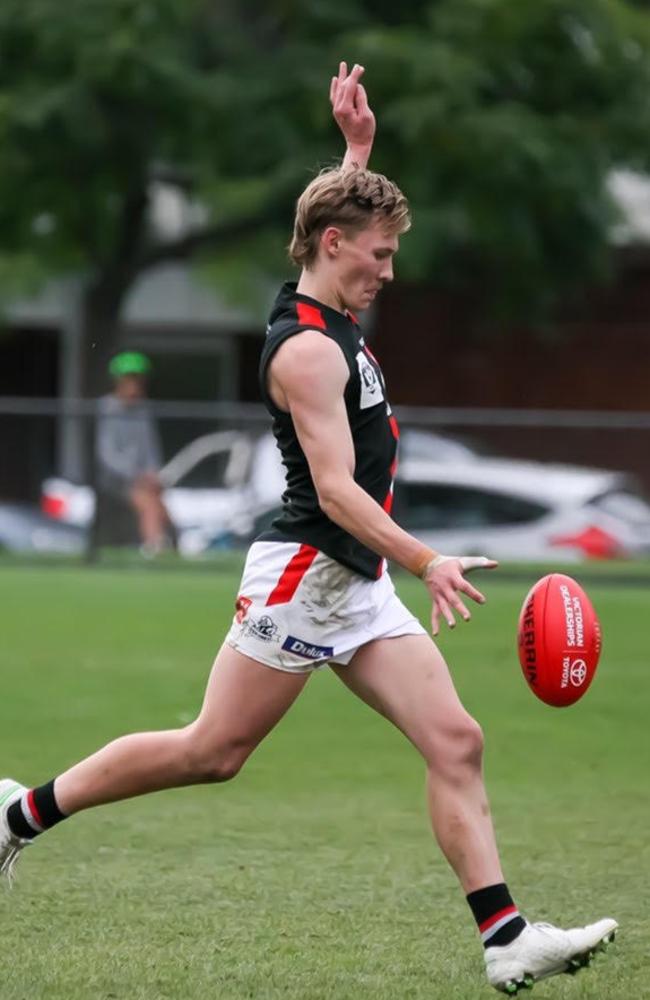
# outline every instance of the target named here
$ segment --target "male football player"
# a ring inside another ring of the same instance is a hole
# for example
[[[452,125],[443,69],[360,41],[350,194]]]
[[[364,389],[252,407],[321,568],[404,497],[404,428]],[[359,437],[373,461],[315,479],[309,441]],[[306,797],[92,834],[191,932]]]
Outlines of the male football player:
[[[290,254],[301,269],[299,282],[283,286],[273,308],[260,363],[260,387],[288,475],[283,509],[272,530],[254,541],[247,556],[232,626],[217,657],[198,719],[183,729],[135,734],[118,739],[46,784],[30,790],[8,779],[0,783],[0,861],[9,874],[19,852],[39,834],[64,818],[89,807],[174,786],[230,780],[299,695],[313,670],[329,664],[349,689],[396,725],[420,752],[426,765],[431,820],[438,843],[459,879],[482,938],[489,983],[511,995],[539,979],[583,965],[613,934],[617,925],[611,918],[568,932],[545,924],[529,924],[520,914],[506,886],[499,859],[482,776],[482,732],[458,699],[446,664],[431,637],[397,597],[385,564],[388,558],[421,579],[432,599],[432,631],[438,633],[440,616],[453,628],[456,615],[470,619],[464,596],[482,604],[484,596],[465,579],[466,570],[496,565],[483,557],[458,558],[436,554],[400,528],[390,515],[399,431],[387,399],[383,376],[356,323],[355,312],[367,308],[393,273],[393,258],[410,223],[407,200],[394,183],[366,169],[376,127],[356,65],[349,74],[343,62],[330,87],[334,114],[348,140],[342,168],[326,170],[313,179],[298,200]]]

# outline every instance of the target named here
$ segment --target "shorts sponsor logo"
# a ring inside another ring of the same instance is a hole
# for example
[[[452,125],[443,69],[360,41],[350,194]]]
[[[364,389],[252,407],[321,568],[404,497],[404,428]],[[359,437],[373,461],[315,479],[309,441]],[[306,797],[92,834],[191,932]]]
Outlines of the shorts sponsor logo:
[[[252,600],[242,595],[239,595],[236,600],[235,608],[236,610],[235,619],[238,624],[242,624],[252,603]]]
[[[317,645],[297,638],[289,634],[282,645],[283,649],[308,659],[321,659],[333,656],[333,647]]]
[[[246,630],[246,634],[252,636],[265,642],[279,641],[278,633],[279,629],[270,616],[264,615],[256,621],[250,620]]]

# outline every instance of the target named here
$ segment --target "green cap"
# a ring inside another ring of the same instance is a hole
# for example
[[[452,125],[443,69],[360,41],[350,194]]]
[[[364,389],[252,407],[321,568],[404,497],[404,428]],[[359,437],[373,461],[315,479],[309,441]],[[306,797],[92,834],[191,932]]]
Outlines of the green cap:
[[[123,352],[113,357],[109,365],[109,373],[114,377],[120,377],[126,375],[145,375],[149,373],[151,369],[151,364],[148,358],[144,354],[137,352]]]

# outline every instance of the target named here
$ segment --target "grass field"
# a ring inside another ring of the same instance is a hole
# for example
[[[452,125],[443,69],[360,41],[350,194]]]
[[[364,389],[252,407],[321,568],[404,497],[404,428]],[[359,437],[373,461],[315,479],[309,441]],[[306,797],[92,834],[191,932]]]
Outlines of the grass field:
[[[479,1000],[496,994],[484,984],[480,946],[465,901],[427,829],[421,760],[403,739],[326,672],[313,679],[296,705],[235,781],[225,786],[164,793],[80,815],[45,836],[21,861],[16,889],[0,893],[4,958],[0,978],[0,1000],[246,1000]],[[612,1000],[650,997],[648,896],[650,875],[648,595],[644,588],[595,583],[589,589],[603,623],[604,651],[596,682],[581,704],[559,711],[536,702],[521,678],[513,643],[516,618],[527,584],[488,578],[484,582],[489,604],[441,642],[462,696],[485,730],[487,780],[508,882],[526,916],[569,924],[612,914],[622,925],[617,945],[590,970],[535,986],[535,1000]],[[27,783],[41,783],[110,738],[130,730],[181,725],[194,717],[214,653],[230,618],[237,577],[231,574],[0,567],[2,699],[0,703],[1,771]],[[402,580],[400,594],[426,622],[427,595],[416,581]]]

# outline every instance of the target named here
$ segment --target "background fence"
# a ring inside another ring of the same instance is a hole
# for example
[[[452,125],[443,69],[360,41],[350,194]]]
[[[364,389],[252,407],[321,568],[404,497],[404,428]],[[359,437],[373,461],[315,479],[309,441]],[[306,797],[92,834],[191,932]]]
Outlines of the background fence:
[[[194,518],[205,527],[204,533],[183,533],[183,552],[200,551],[212,531],[212,547],[245,544],[258,516],[276,505],[282,489],[275,448],[269,437],[269,417],[264,407],[253,404],[174,401],[149,403],[158,428],[164,460],[163,477],[165,485],[175,488],[183,528]],[[0,513],[33,518],[43,543],[42,525],[50,525],[53,533],[44,546],[92,556],[97,544],[138,544],[133,516],[109,503],[105,513],[109,523],[99,536],[92,532],[96,471],[94,448],[97,407],[96,401],[0,397]],[[408,456],[470,468],[487,455],[615,469],[630,474],[638,492],[650,495],[650,413],[522,409],[396,407],[401,429],[426,433],[409,437]],[[12,549],[11,529],[0,518],[0,546]],[[553,489],[554,471],[548,467],[545,488]],[[16,545],[32,548],[24,530]],[[255,509],[249,511],[252,483],[256,496]],[[495,470],[493,488],[500,489],[499,470]],[[227,523],[236,527],[235,532],[224,530]]]

